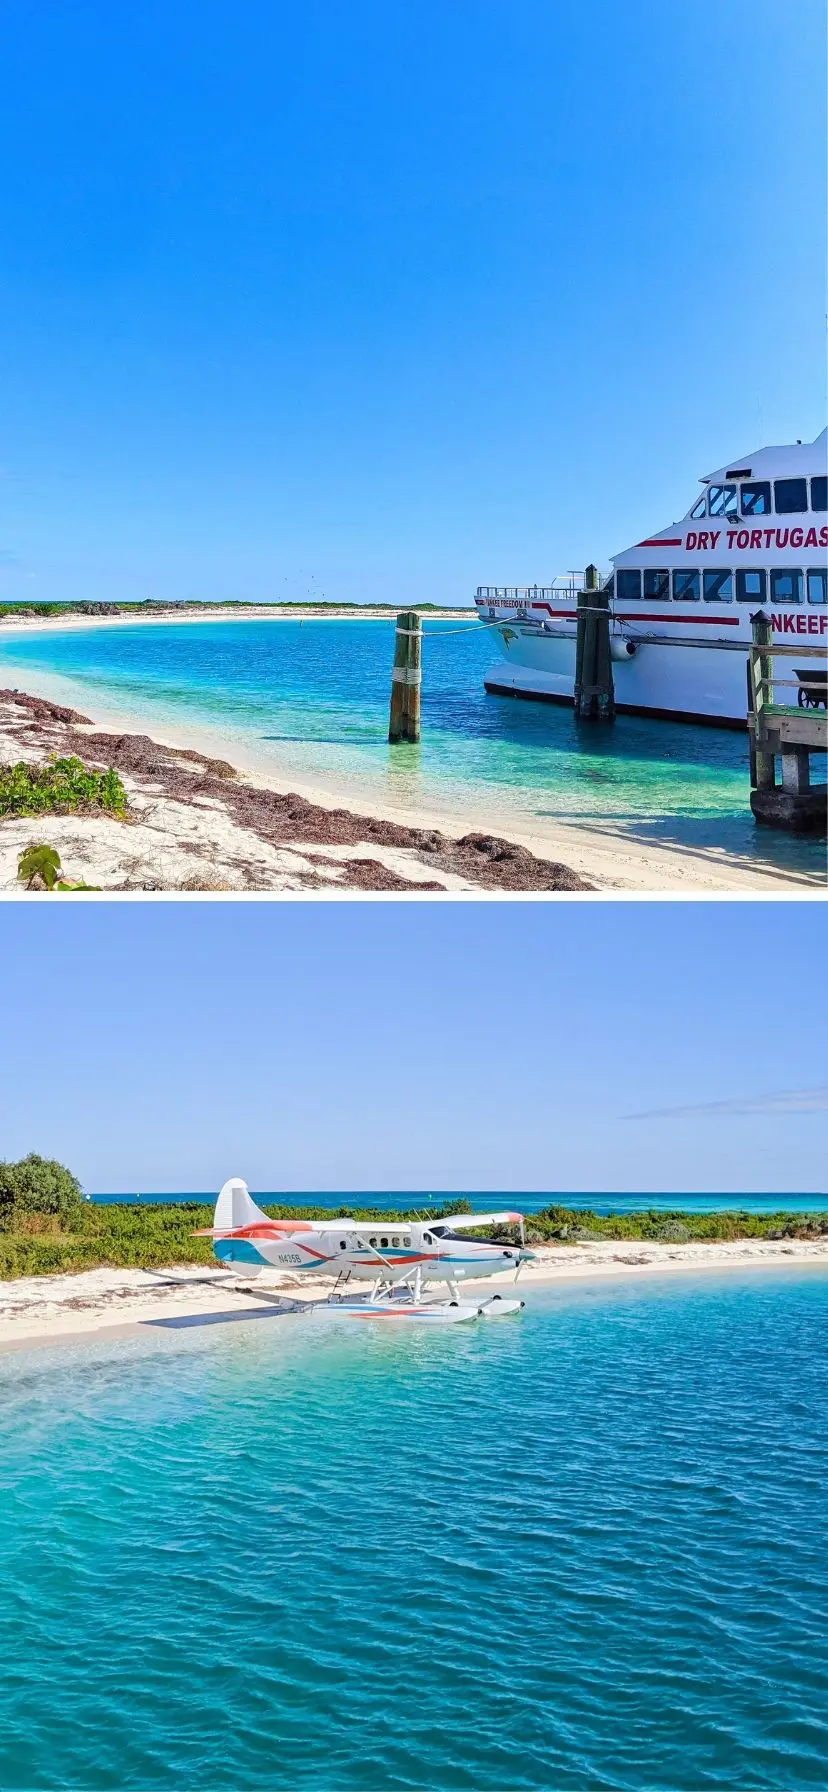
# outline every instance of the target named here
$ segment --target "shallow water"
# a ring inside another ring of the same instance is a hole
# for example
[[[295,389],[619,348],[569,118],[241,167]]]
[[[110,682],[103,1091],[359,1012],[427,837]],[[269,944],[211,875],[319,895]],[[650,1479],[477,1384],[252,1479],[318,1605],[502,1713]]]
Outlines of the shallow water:
[[[701,1787],[792,1792],[828,1781],[828,1572],[825,1553],[828,1393],[824,1362],[828,1275],[797,1270],[534,1292],[521,1319],[433,1333],[390,1334],[305,1319],[148,1333],[140,1338],[0,1358],[0,1595],[4,1618],[0,1783],[11,1788],[278,1789],[563,1792],[697,1792]]]
[[[156,723],[216,730],[226,754],[238,743],[281,774],[335,789],[348,796],[411,811],[424,808],[488,825],[542,833],[562,819],[605,827],[642,842],[675,842],[819,877],[825,872],[825,845],[756,829],[749,809],[746,737],[731,731],[621,717],[613,728],[577,727],[569,709],[486,695],[482,675],[496,656],[490,635],[475,625],[425,623],[422,745],[389,748],[386,738],[393,622],[253,621],[101,628],[0,638],[0,683],[57,694],[96,714],[107,707]]]

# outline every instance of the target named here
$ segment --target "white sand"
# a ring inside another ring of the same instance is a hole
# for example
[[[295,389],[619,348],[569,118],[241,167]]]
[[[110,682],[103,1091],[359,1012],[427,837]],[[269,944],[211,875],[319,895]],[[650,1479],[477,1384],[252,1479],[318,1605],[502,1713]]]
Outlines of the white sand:
[[[104,1332],[137,1335],[144,1324],[161,1319],[249,1311],[262,1307],[263,1300],[325,1300],[332,1284],[285,1275],[257,1279],[249,1294],[237,1283],[234,1274],[217,1267],[175,1266],[157,1271],[97,1269],[86,1272],[0,1281],[0,1349],[66,1341]],[[518,1292],[530,1304],[533,1291],[574,1280],[751,1268],[816,1267],[828,1270],[828,1237],[818,1240],[750,1240],[679,1244],[595,1240],[587,1245],[539,1247],[536,1261],[523,1267]],[[462,1284],[469,1293],[511,1291],[515,1278],[509,1273]],[[367,1291],[367,1285],[355,1284],[355,1291]],[[439,1298],[441,1290],[432,1287],[430,1294]]]
[[[346,808],[353,814],[441,832],[455,839],[476,828],[521,845],[539,858],[565,865],[601,893],[666,894],[676,897],[743,895],[825,896],[828,869],[805,873],[740,859],[718,847],[640,840],[619,821],[593,821],[587,826],[561,817],[545,816],[537,828],[511,825],[504,812],[487,807],[486,793],[470,797],[461,809],[447,798],[444,804],[424,804],[390,793],[378,802],[330,772],[324,784],[275,766],[273,751],[263,754],[252,741],[225,738],[218,732],[177,718],[162,722],[117,710],[95,697],[96,727],[122,733],[148,734],[166,748],[193,747],[211,757],[228,758],[250,784],[285,794],[295,792],[323,809]],[[303,888],[303,868],[292,860],[274,862],[253,834],[240,843],[237,829],[225,838],[216,813],[193,814],[185,832],[187,861],[180,861],[179,805],[154,805],[153,839],[143,839],[132,855],[110,833],[124,824],[106,820],[85,861],[65,861],[68,875],[110,888],[125,879],[144,883],[159,889],[179,889],[189,876],[193,888],[294,890]],[[87,711],[90,707],[81,687],[34,667],[25,674],[27,691]],[[473,891],[476,885],[424,868],[412,870],[408,854],[383,855],[380,861],[413,881],[438,881],[448,892]],[[29,632],[131,623],[133,618],[79,616],[48,625],[45,621],[2,624],[0,631]],[[10,853],[0,853],[0,889],[16,889],[16,864],[9,878]],[[141,622],[197,623],[206,619],[201,615],[141,618]],[[341,848],[345,857],[381,857],[377,847]],[[77,842],[92,824],[75,817],[67,838]],[[261,615],[257,607],[215,617],[227,621]],[[204,864],[215,866],[212,883],[195,884]],[[257,861],[248,878],[239,871],[239,858]],[[10,755],[0,736],[0,759]],[[747,811],[749,795],[746,775],[744,798]],[[377,619],[367,609],[361,619]]]
[[[128,822],[108,815],[74,815],[7,819],[0,823],[0,890],[27,898],[16,875],[20,854],[31,843],[45,840],[59,852],[64,877],[108,891],[123,889],[170,891],[298,891],[319,888],[335,890],[346,882],[348,861],[369,858],[413,883],[438,882],[448,891],[471,892],[477,887],[461,876],[436,869],[411,849],[386,847],[368,841],[346,846],[299,842],[275,847],[233,819],[221,801],[199,795],[196,788],[187,802],[171,798],[148,778],[137,779],[125,773],[121,777],[131,805]],[[30,720],[25,709],[0,699],[0,762],[42,762],[47,755],[44,746],[35,748],[12,732],[10,719]],[[120,732],[138,732],[132,723],[126,728],[114,718],[110,724]],[[332,795],[322,807],[341,807]],[[269,784],[287,792],[295,783]],[[216,743],[212,739],[207,745],[215,755]]]
[[[256,604],[225,608],[217,604],[199,611],[178,613],[175,609],[119,615],[68,614],[64,617],[54,615],[41,617],[7,618],[0,611],[0,638],[5,634],[68,632],[92,628],[166,624],[181,625],[208,622],[230,622],[243,620],[316,622],[382,620],[394,626],[395,614],[366,605],[352,611],[338,610],[333,606],[322,613],[297,607],[289,610]],[[453,620],[461,624],[470,624],[478,618],[476,608],[436,610],[422,612],[424,620]]]
[[[150,734],[153,740],[171,749],[193,747],[210,757],[230,755],[247,783],[283,794],[295,792],[324,809],[348,808],[352,814],[430,829],[458,838],[476,825],[523,846],[540,858],[564,864],[600,892],[682,896],[738,894],[824,895],[825,880],[820,876],[742,862],[718,849],[638,842],[612,823],[587,827],[561,819],[545,821],[542,834],[505,825],[502,817],[471,811],[461,819],[447,811],[387,800],[377,804],[342,787],[322,786],[292,772],[281,776],[246,744],[225,742],[220,736],[182,721],[163,726],[96,705],[100,712],[96,726],[120,733]],[[189,878],[194,888],[293,890],[303,888],[303,864],[264,845],[253,832],[236,828],[216,805],[174,804],[159,797],[147,806],[135,782],[123,777],[139,822],[150,830],[147,835],[114,820],[73,817],[49,821],[49,839],[60,851],[67,875],[109,889],[125,881],[156,889],[180,889]],[[356,847],[315,849],[330,858],[371,856],[413,881],[437,880],[448,891],[474,891],[475,885],[439,872],[407,851],[386,851],[368,843]],[[38,831],[36,825],[4,822],[0,830],[0,890],[17,890],[16,855]],[[34,669],[27,677],[27,688],[35,695],[77,704],[81,699]],[[21,744],[0,734],[0,759],[11,761],[24,755]],[[300,861],[313,850],[305,844],[296,844]],[[248,875],[239,863],[250,861],[255,869]]]

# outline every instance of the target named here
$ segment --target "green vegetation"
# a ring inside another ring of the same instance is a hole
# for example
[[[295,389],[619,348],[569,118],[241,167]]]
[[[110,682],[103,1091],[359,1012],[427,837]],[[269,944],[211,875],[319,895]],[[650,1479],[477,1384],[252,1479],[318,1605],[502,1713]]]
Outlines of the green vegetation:
[[[0,765],[0,818],[32,816],[48,813],[61,814],[81,810],[97,809],[119,817],[125,814],[127,807],[126,790],[113,767],[104,772],[88,769],[78,757],[56,758],[46,765],[38,766],[21,761],[13,765]]]
[[[0,1233],[33,1232],[44,1226],[64,1228],[76,1225],[83,1215],[84,1205],[81,1187],[76,1178],[60,1163],[32,1153],[18,1162],[0,1162]]]
[[[759,1214],[733,1209],[697,1213],[675,1210],[642,1209],[633,1213],[600,1215],[588,1210],[571,1210],[559,1205],[552,1205],[540,1213],[526,1218],[527,1235],[537,1242],[573,1244],[602,1239],[625,1241],[683,1242],[792,1237],[807,1238],[828,1235],[828,1212],[804,1213],[781,1209],[771,1214]]]
[[[27,889],[40,889],[64,891],[81,891],[98,890],[100,886],[91,886],[84,881],[72,882],[60,877],[61,861],[58,851],[45,844],[33,843],[20,854],[18,861],[18,879],[26,884]]]
[[[77,1182],[59,1167],[30,1156],[22,1165],[0,1166],[0,1278],[86,1269],[98,1266],[159,1268],[175,1264],[214,1262],[210,1240],[192,1237],[195,1230],[212,1224],[213,1204],[149,1202],[101,1205],[81,1200]],[[617,1216],[604,1216],[553,1206],[527,1219],[527,1242],[572,1245],[599,1239],[676,1242],[749,1238],[814,1238],[828,1236],[828,1212],[805,1214],[782,1210],[768,1216],[727,1211],[695,1214],[649,1210]],[[440,1207],[391,1215],[381,1208],[340,1208],[340,1217],[388,1225],[418,1218],[438,1219],[450,1212],[470,1212],[469,1201],[458,1199]],[[266,1211],[272,1218],[331,1218],[329,1207],[267,1205]],[[67,1188],[78,1192],[62,1206],[54,1203],[55,1173],[68,1178]],[[4,1192],[9,1186],[28,1192],[8,1198]],[[44,1205],[37,1206],[38,1190],[44,1190]]]
[[[132,602],[50,602],[34,604],[7,602],[0,603],[0,624],[4,618],[19,619],[76,614],[99,616],[201,611],[256,608],[264,611],[299,611],[323,615],[332,611],[352,611],[358,613],[366,608],[395,616],[403,605],[392,603],[361,603],[353,601],[325,600],[320,601],[280,600],[253,605],[245,600],[225,600],[214,602],[202,600],[164,601],[151,599]],[[476,613],[473,605],[457,605],[429,602],[418,602],[405,606],[424,612],[447,609]]]

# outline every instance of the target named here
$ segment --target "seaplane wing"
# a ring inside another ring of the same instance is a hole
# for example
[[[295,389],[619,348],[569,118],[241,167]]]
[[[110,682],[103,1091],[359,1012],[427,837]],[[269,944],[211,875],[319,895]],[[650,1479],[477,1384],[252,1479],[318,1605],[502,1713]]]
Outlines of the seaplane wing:
[[[523,1224],[524,1215],[516,1211],[502,1211],[493,1213],[469,1214],[462,1213],[444,1216],[434,1223],[439,1230],[448,1229],[454,1232],[501,1224]]]

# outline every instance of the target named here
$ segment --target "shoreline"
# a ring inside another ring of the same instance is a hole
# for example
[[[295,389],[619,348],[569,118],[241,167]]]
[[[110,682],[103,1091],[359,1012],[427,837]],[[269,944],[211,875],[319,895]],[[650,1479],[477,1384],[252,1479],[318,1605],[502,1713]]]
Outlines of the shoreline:
[[[190,730],[203,746],[185,747],[131,729],[110,733],[68,705],[12,689],[0,689],[0,762],[44,766],[50,758],[75,755],[101,771],[113,767],[123,782],[130,808],[122,818],[91,809],[0,819],[0,890],[27,899],[17,879],[17,859],[34,838],[58,849],[64,875],[102,892],[208,893],[339,892],[474,894],[589,891],[593,885],[545,853],[535,853],[503,836],[451,828],[422,814],[418,820],[391,818],[383,806],[347,809],[335,793],[298,789],[301,781],[260,777],[216,756],[216,741]]]
[[[205,805],[179,788],[175,794],[189,806],[186,818],[168,815],[156,845],[173,870],[156,872],[142,882],[105,882],[109,870],[96,868],[97,853],[82,874],[88,882],[108,888],[142,888],[149,891],[252,889],[262,891],[310,890],[335,881],[341,889],[416,890],[426,887],[439,893],[579,891],[584,893],[661,894],[683,897],[776,894],[799,899],[825,896],[825,883],[819,874],[739,861],[718,849],[639,841],[617,823],[583,825],[557,817],[540,832],[510,825],[486,812],[485,799],[459,816],[450,806],[387,799],[379,802],[332,780],[326,784],[275,768],[268,758],[236,739],[228,743],[220,732],[182,720],[156,721],[94,702],[101,721],[80,717],[71,750],[87,757],[95,736],[149,742],[181,769],[182,758],[200,756],[207,761],[232,753],[231,772],[250,789],[286,799],[295,794],[321,814],[350,817],[350,843],[361,840],[369,849],[379,830],[407,837],[439,834],[451,844],[484,831],[536,864],[534,882],[527,871],[523,881],[477,880],[474,859],[446,866],[441,877],[432,858],[383,859],[381,880],[372,884],[365,870],[351,883],[345,868],[325,878],[319,864],[262,862],[259,842],[220,839],[226,832],[214,817],[213,834]],[[67,706],[67,686],[75,687],[57,674],[37,673],[42,696],[6,690],[6,723],[9,719],[8,702],[81,716]],[[229,860],[231,869],[198,885],[195,864],[182,859],[182,852],[201,856],[206,868]],[[69,839],[92,832],[88,816],[62,817]],[[1,861],[7,821],[0,823],[0,889],[16,890],[15,879]],[[11,741],[0,710],[0,761],[20,756]],[[249,870],[240,879],[232,869],[247,858]],[[41,759],[55,749],[55,739],[42,742]],[[324,845],[324,826],[315,834],[317,851]],[[98,820],[91,825],[107,830],[118,824]],[[36,757],[37,742],[27,729],[34,750],[23,757]]]
[[[262,1309],[272,1294],[274,1319],[290,1311],[290,1302],[323,1300],[330,1291],[330,1284],[287,1275],[256,1284],[256,1294],[238,1289],[231,1271],[204,1266],[172,1265],[159,1271],[100,1269],[0,1282],[0,1353],[105,1335],[112,1337],[140,1336],[145,1327],[171,1322],[233,1323],[246,1313],[269,1317]],[[828,1237],[817,1241],[759,1239],[681,1244],[599,1240],[589,1244],[538,1247],[537,1261],[525,1265],[518,1284],[523,1299],[531,1289],[543,1290],[577,1281],[596,1281],[748,1269],[812,1268],[828,1271]],[[509,1291],[515,1283],[511,1272],[463,1283],[464,1292]],[[431,1298],[440,1298],[436,1286]]]
[[[176,605],[149,612],[95,614],[70,612],[66,616],[6,615],[0,609],[0,634],[34,634],[104,627],[169,624],[174,625],[257,620],[272,621],[328,622],[333,621],[383,621],[395,626],[397,610],[383,609],[368,604],[349,610],[332,605],[329,612],[299,605],[294,608],[263,604],[223,606],[205,606],[197,612],[178,610]],[[447,620],[472,623],[478,620],[478,610],[471,608],[420,610],[422,621]]]

